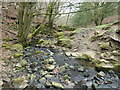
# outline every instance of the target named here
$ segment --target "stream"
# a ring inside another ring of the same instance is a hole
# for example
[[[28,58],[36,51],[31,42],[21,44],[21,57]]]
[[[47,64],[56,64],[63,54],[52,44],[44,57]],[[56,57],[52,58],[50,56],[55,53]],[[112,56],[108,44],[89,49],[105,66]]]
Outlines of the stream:
[[[109,90],[114,90],[112,89],[118,90],[116,89],[120,87],[120,81],[119,77],[115,74],[115,72],[111,70],[107,72],[101,71],[96,71],[94,65],[91,63],[87,61],[79,60],[74,57],[67,56],[64,51],[60,50],[61,49],[55,50],[51,49],[41,48],[37,46],[30,46],[25,48],[23,53],[24,53],[23,59],[27,60],[28,64],[25,67],[25,73],[29,74],[30,75],[34,75],[34,78],[30,79],[30,80],[28,83],[27,89],[28,88],[79,88],[86,89],[86,90],[90,88],[94,90],[96,90],[100,88],[112,88]]]

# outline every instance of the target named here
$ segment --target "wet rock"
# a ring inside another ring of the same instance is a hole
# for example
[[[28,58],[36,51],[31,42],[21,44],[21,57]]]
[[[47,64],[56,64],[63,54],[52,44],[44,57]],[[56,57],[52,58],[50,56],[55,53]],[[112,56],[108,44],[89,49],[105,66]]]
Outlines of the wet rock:
[[[95,89],[99,86],[98,85],[97,83],[93,83],[92,86],[93,89]]]
[[[51,65],[54,61],[55,63],[55,61],[52,57],[48,59],[48,60]]]
[[[111,74],[115,74],[116,73],[112,70],[109,70],[110,75]]]
[[[34,62],[30,63],[30,68],[35,68],[37,66],[38,62]]]
[[[72,65],[68,67],[71,69],[75,69],[76,68]]]
[[[24,55],[21,53],[15,53],[14,56],[14,58],[18,58]]]
[[[27,61],[26,60],[22,60],[20,63],[21,66],[23,66],[27,65]]]
[[[20,63],[17,63],[15,66],[19,68],[22,67]]]
[[[50,62],[47,60],[42,61],[43,64],[48,64]]]
[[[31,80],[35,78],[37,76],[33,74],[31,74],[30,77]]]
[[[37,72],[38,71],[40,67],[39,66],[35,68],[34,69],[33,71]]]
[[[53,78],[54,76],[55,75],[51,75],[47,74],[46,76],[45,74],[45,78]]]
[[[100,46],[99,47],[104,50],[109,49],[110,45],[110,43],[108,42],[104,42],[106,43],[100,43]]]
[[[42,76],[47,74],[49,72],[47,71],[41,70],[40,72]]]
[[[47,64],[49,65],[45,65],[45,69],[50,70],[50,71],[55,69],[55,65],[53,65]]]
[[[110,53],[115,56],[120,56],[120,53],[118,51],[114,50],[114,51]]]
[[[93,87],[92,86],[92,81],[87,81],[86,86],[89,88]]]
[[[84,67],[80,66],[78,69],[78,72],[84,72]]]
[[[23,51],[23,46],[20,44],[15,44],[12,46],[12,50]]]
[[[18,87],[20,88],[24,88],[28,86],[28,84],[27,83],[23,83]]]
[[[33,53],[28,52],[24,54],[26,55],[24,56],[29,56]]]
[[[45,88],[44,84],[39,83],[34,86],[37,88]]]
[[[2,79],[1,81],[0,79],[0,89],[2,87],[3,83]]]
[[[14,78],[13,81],[14,84],[19,84],[23,82],[24,80],[25,79],[20,77],[18,78]]]
[[[60,88],[64,88],[62,84],[60,83],[58,83],[54,81],[52,81],[52,85],[55,87]]]
[[[63,73],[66,69],[66,65],[64,65],[60,67],[60,73]]]
[[[75,84],[73,83],[69,83],[67,86],[65,83],[64,88],[74,88]]]
[[[46,81],[45,84],[46,87],[50,87],[52,84],[48,81]]]
[[[108,63],[109,64],[103,63],[99,63],[101,64],[96,64],[95,68],[96,66],[96,70],[101,71],[101,70],[104,71],[112,70],[114,67],[113,65]]]
[[[40,51],[36,51],[33,53],[38,54],[40,53],[41,54],[45,52]]]
[[[44,64],[52,64],[56,61],[52,58],[50,58],[41,62]]]
[[[47,78],[43,77],[39,79],[39,82],[43,83],[47,80],[45,79]]]
[[[63,78],[65,81],[66,79],[70,80],[70,76],[66,75],[64,75]]]
[[[103,76],[107,75],[102,71],[96,74],[99,76],[105,77]]]

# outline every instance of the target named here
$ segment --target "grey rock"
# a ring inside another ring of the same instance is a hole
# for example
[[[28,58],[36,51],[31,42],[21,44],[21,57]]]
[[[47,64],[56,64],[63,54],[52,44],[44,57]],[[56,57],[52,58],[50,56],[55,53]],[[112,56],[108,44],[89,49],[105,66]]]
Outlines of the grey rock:
[[[92,81],[88,81],[86,84],[86,85],[88,88],[92,87]]]
[[[97,73],[98,76],[100,76],[104,77],[106,75],[103,71],[99,71],[101,72]]]
[[[54,81],[53,80],[52,85],[55,87],[60,88],[64,88],[62,84],[60,83],[58,83]]]
[[[50,70],[54,70],[55,66],[56,65],[52,65],[48,64],[49,65],[45,65],[45,69]]]
[[[84,72],[84,66],[83,68],[82,66],[78,68],[79,73],[80,72]]]

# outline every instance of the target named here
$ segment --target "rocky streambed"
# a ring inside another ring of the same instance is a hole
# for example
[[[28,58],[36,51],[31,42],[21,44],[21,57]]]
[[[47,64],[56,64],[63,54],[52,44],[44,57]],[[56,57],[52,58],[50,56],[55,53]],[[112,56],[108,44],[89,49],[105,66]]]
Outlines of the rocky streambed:
[[[16,69],[16,77],[13,78],[12,81],[14,87],[16,88],[20,87],[18,88],[74,88],[91,89],[108,88],[113,90],[114,89],[118,89],[120,86],[119,81],[120,83],[120,80],[113,70],[105,71],[96,71],[96,70],[93,63],[80,59],[76,59],[76,57],[72,56],[66,54],[65,51],[59,49],[55,50],[51,49],[41,48],[38,46],[28,46],[30,47],[26,47],[23,52],[22,61],[19,61],[19,63],[16,63],[14,66]],[[23,73],[17,73],[17,72],[21,71]]]

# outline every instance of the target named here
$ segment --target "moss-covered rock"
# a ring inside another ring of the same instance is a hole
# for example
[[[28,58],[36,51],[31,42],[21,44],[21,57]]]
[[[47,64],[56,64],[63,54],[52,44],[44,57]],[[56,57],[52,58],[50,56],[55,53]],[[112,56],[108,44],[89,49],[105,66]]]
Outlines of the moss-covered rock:
[[[115,64],[115,65],[113,69],[115,71],[120,73],[120,63],[119,63]]]
[[[40,44],[44,42],[44,39],[40,39],[38,42],[38,44]]]
[[[33,52],[36,54],[43,53],[45,52],[38,51]]]
[[[27,61],[26,60],[22,60],[20,63],[21,66],[23,66],[27,65]]]
[[[2,48],[3,47],[6,49],[11,49],[11,45],[9,44],[2,44]]]
[[[87,61],[92,61],[93,59],[90,55],[86,54],[81,54],[83,55],[79,55],[75,58],[79,59],[83,59]]]
[[[49,65],[45,65],[45,69],[49,70],[53,70],[55,67],[55,65],[53,65],[47,64]]]
[[[64,80],[68,79],[69,81],[70,77],[71,76],[65,75],[64,75],[63,78]]]
[[[13,79],[13,83],[18,84],[23,82],[24,80],[24,78],[18,77],[20,78],[15,78]]]
[[[101,63],[100,64],[96,64],[96,66],[95,64],[96,70],[101,71],[101,70],[104,71],[108,71],[113,69],[115,67],[111,64]]]
[[[23,49],[23,46],[20,44],[16,44],[12,45],[12,50],[15,50],[19,52],[21,51],[22,53]]]
[[[59,39],[57,43],[56,44],[56,45],[68,48],[72,48],[72,46],[70,42],[71,42],[70,39]]]
[[[110,43],[108,42],[104,42],[106,43],[100,43],[100,47],[99,45],[100,49],[105,50],[109,49],[110,45]]]
[[[95,32],[94,36],[92,36],[89,40],[92,42],[100,39],[100,36],[101,38],[104,34],[105,33],[101,33]]]
[[[14,53],[13,57],[14,55],[14,58],[18,58],[24,55],[21,53]]]
[[[110,53],[115,56],[120,56],[120,53],[119,52],[114,50],[114,51]]]

